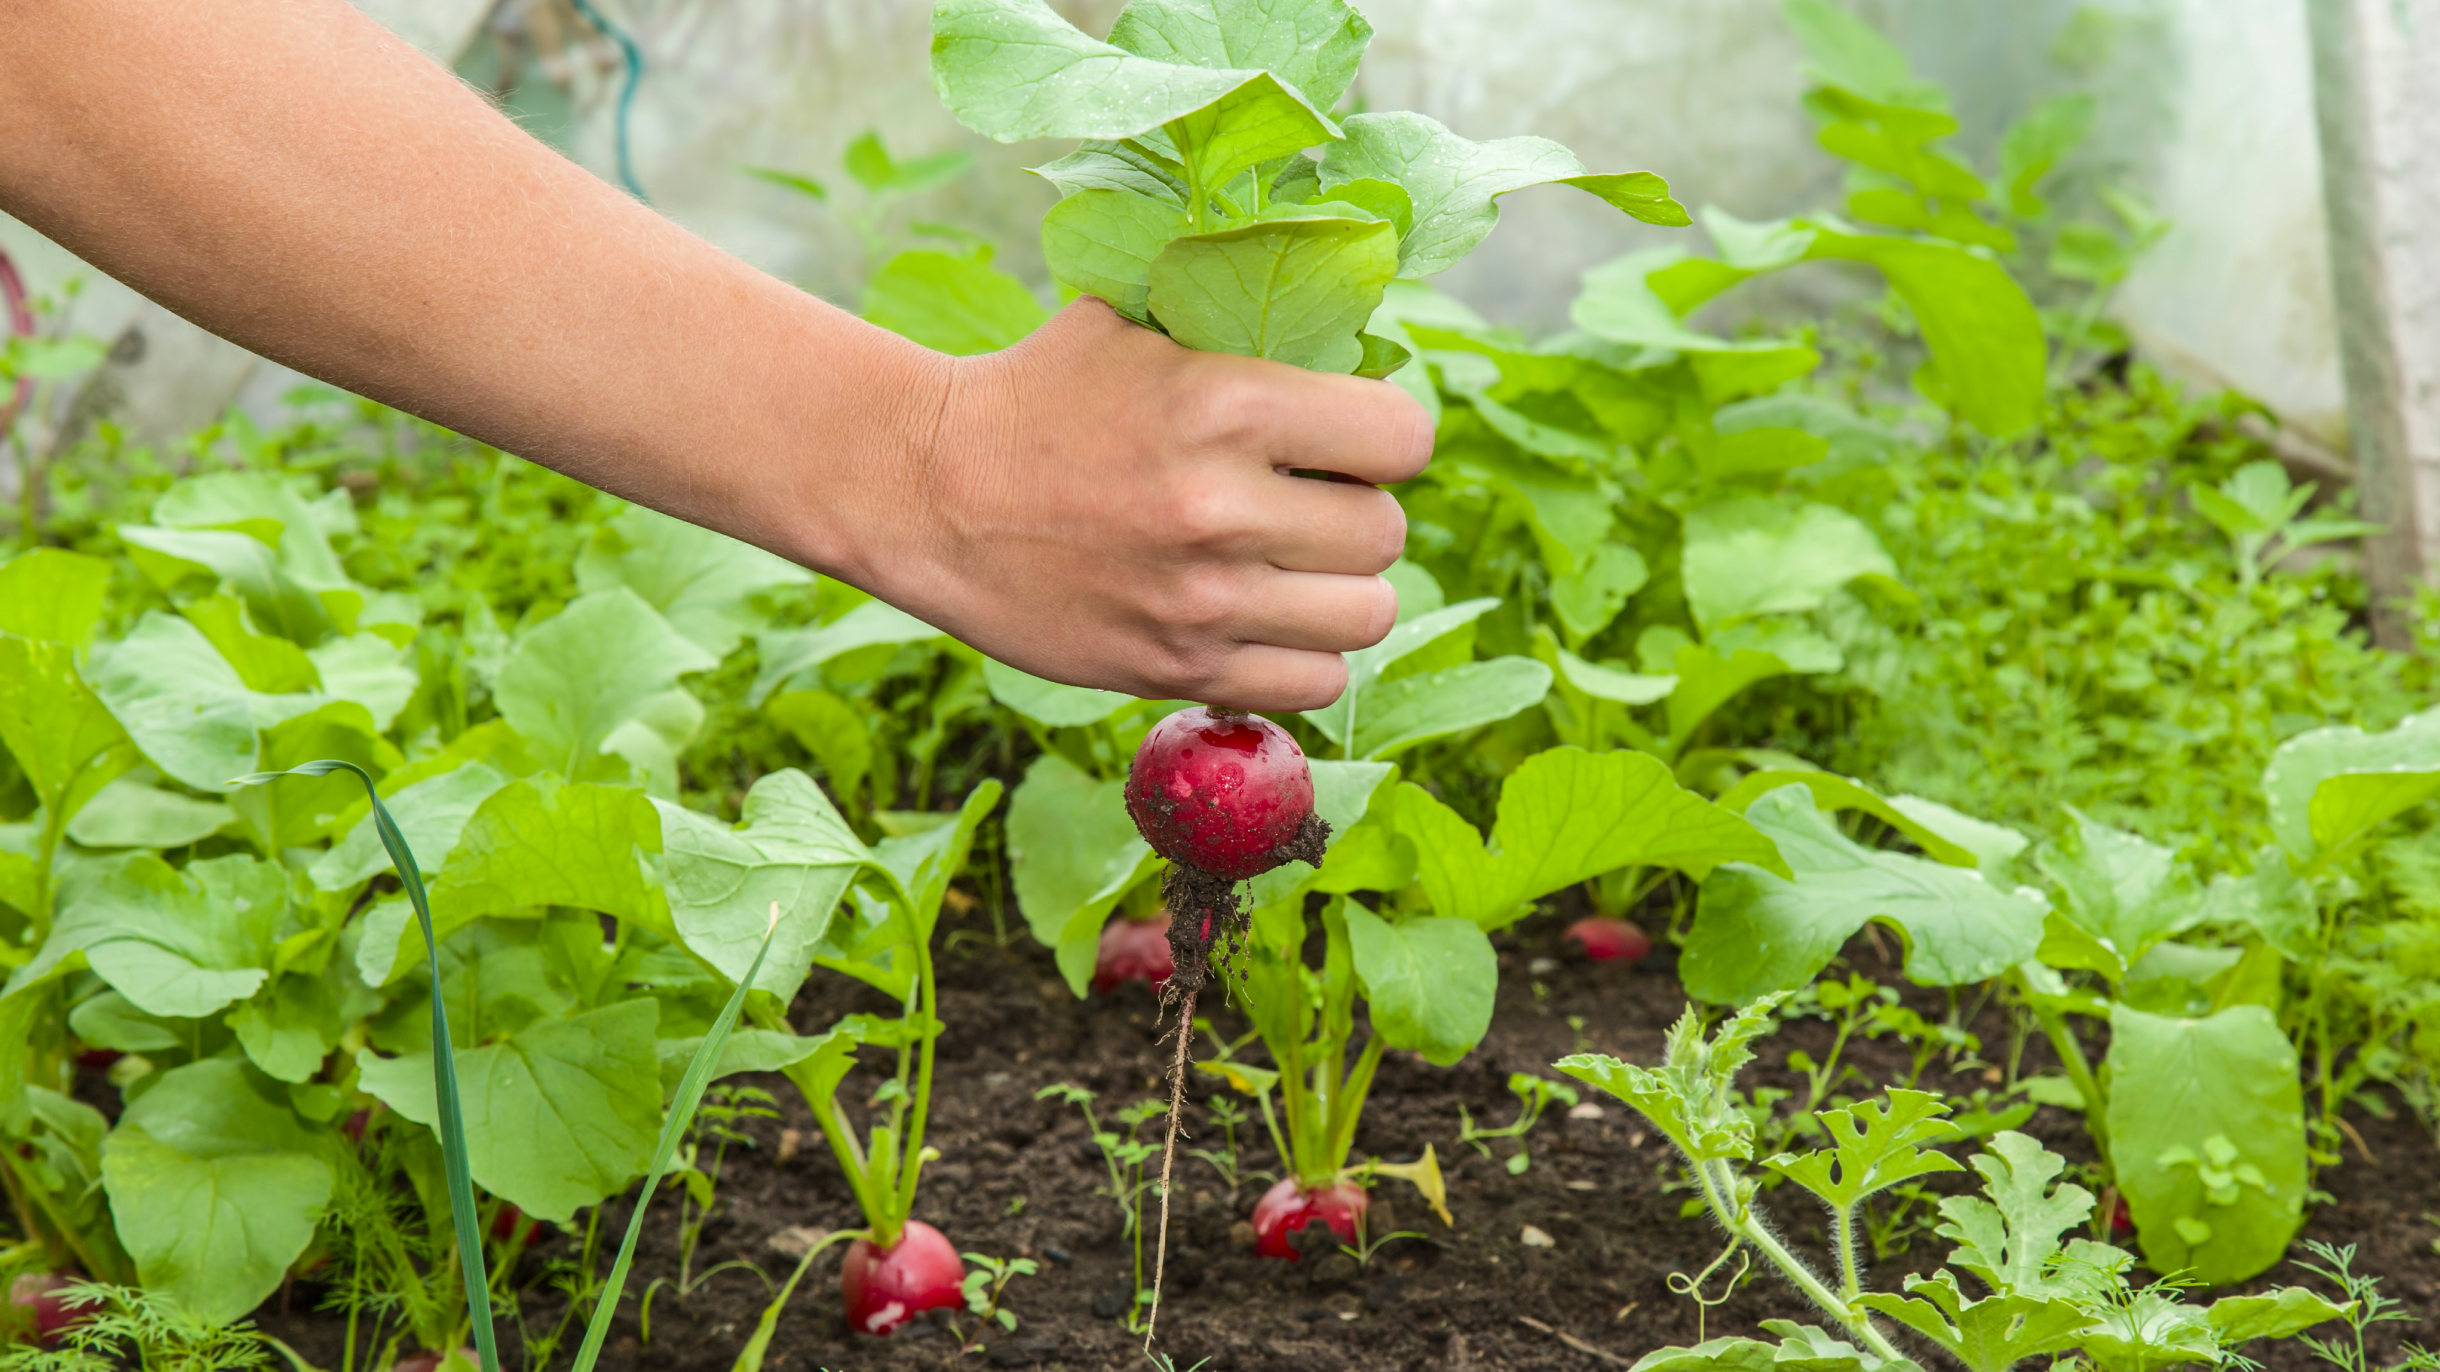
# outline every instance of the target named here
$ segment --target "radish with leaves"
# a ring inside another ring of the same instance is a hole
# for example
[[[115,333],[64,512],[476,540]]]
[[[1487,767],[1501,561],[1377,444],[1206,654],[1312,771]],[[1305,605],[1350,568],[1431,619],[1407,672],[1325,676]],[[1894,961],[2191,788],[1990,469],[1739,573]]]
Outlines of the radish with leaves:
[[[939,1230],[921,1221],[907,1221],[894,1243],[883,1248],[869,1239],[857,1239],[849,1248],[843,1263],[842,1292],[847,1321],[858,1333],[888,1334],[924,1310],[939,1308],[961,1308],[966,1304],[964,1292],[965,1265],[957,1250]]]
[[[1119,917],[1111,920],[1101,932],[1092,980],[1094,990],[1107,994],[1130,980],[1143,980],[1157,993],[1164,989],[1172,974],[1175,964],[1168,936],[1172,922],[1169,912],[1164,908],[1148,918]]]

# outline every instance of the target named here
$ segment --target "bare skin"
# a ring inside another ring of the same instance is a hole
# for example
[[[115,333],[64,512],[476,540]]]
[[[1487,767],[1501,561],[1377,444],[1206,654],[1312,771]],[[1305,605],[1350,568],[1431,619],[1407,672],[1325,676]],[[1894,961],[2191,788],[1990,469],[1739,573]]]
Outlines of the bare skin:
[[[860,586],[1010,664],[1059,681],[1271,711],[1320,707],[1344,688],[1342,653],[1378,642],[1393,621],[1396,597],[1379,575],[1403,546],[1404,518],[1386,492],[1290,476],[1290,468],[1333,471],[1378,484],[1409,479],[1428,461],[1432,431],[1423,410],[1393,385],[1184,350],[1087,299],[1008,352],[956,360],[902,341],[725,255],[563,159],[341,0],[15,0],[0,8],[0,206],[189,320],[283,363]]]

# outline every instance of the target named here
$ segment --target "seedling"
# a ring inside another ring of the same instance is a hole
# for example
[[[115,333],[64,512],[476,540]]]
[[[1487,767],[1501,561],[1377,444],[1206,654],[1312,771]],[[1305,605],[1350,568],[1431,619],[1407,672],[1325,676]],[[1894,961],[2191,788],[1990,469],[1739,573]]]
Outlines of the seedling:
[[[1148,1291],[1143,1264],[1144,1231],[1141,1200],[1150,1183],[1143,1178],[1146,1165],[1159,1149],[1137,1137],[1142,1125],[1163,1117],[1167,1109],[1159,1100],[1147,1099],[1119,1111],[1115,1121],[1126,1128],[1124,1134],[1100,1126],[1092,1110],[1093,1091],[1060,1082],[1037,1090],[1035,1099],[1057,1099],[1077,1106],[1084,1115],[1092,1141],[1102,1156],[1108,1175],[1108,1184],[1096,1192],[1110,1197],[1122,1213],[1122,1234],[1131,1241],[1133,1261],[1131,1290],[1140,1295],[1128,1308],[1128,1327],[1137,1331],[1136,1313],[1146,1305],[1140,1294]]]
[[[975,1269],[967,1273],[963,1285],[968,1312],[977,1318],[978,1324],[973,1337],[961,1337],[961,1353],[968,1354],[985,1350],[983,1339],[995,1322],[1002,1330],[1013,1332],[1020,1324],[1017,1315],[1003,1305],[1006,1289],[1016,1277],[1036,1275],[1039,1265],[1030,1258],[1002,1259],[971,1251],[962,1256]]]
[[[1727,1358],[1730,1344],[1766,1359],[1811,1354],[1846,1372],[1905,1357],[1873,1317],[1883,1315],[1937,1345],[1972,1372],[2001,1372],[2027,1358],[2079,1350],[2105,1372],[2141,1372],[2183,1362],[2217,1363],[2252,1339],[2288,1337],[2357,1308],[2333,1304],[2299,1287],[2222,1300],[2207,1307],[2180,1302],[2166,1283],[2136,1289],[2126,1280],[2134,1257],[2103,1242],[2058,1237],[2092,1213],[2093,1195],[2058,1178],[2066,1164],[2026,1135],[2001,1131],[1972,1162],[1985,1194],[1942,1199],[1940,1235],[1954,1243],[1946,1270],[1907,1279],[1904,1296],[1866,1289],[1858,1254],[1858,1212],[1867,1200],[1923,1176],[1964,1169],[1930,1145],[1946,1135],[1944,1103],[1927,1093],[1904,1090],[1814,1116],[1829,1148],[1774,1155],[1761,1164],[1817,1197],[1829,1211],[1834,1270],[1821,1276],[1787,1247],[1756,1203],[1762,1186],[1751,1171],[1755,1123],[1736,1104],[1733,1083],[1786,996],[1776,993],[1744,1008],[1708,1039],[1693,1008],[1671,1028],[1663,1065],[1646,1069],[1597,1054],[1562,1058],[1558,1069],[1610,1092],[1650,1120],[1682,1152],[1710,1215],[1731,1237],[1713,1272],[1750,1251],[1779,1272],[1837,1327],[1838,1336],[1776,1320],[1767,1326],[1783,1340],[1778,1349],[1746,1339],[1704,1345],[1704,1354]],[[1979,1279],[1989,1294],[1972,1299],[1957,1272]],[[1700,1277],[1678,1289],[1698,1293]],[[1706,1308],[1724,1299],[1696,1295]]]
[[[1486,1159],[1494,1156],[1488,1140],[1508,1137],[1517,1141],[1517,1151],[1505,1163],[1506,1170],[1512,1175],[1522,1175],[1530,1168],[1530,1160],[1524,1139],[1550,1105],[1556,1102],[1572,1107],[1580,1103],[1577,1093],[1567,1085],[1525,1073],[1512,1073],[1507,1086],[1519,1099],[1518,1116],[1508,1125],[1497,1128],[1477,1128],[1463,1103],[1458,1106],[1461,1119],[1461,1142],[1470,1144]]]

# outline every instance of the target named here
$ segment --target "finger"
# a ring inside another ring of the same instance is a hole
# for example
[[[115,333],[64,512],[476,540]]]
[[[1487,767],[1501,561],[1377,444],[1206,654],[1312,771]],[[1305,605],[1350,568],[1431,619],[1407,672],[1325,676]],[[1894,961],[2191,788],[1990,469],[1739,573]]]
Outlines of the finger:
[[[1242,643],[1330,653],[1356,652],[1382,641],[1396,622],[1397,592],[1384,577],[1273,571],[1255,581],[1232,617],[1231,632]]]
[[[1264,473],[1259,479],[1255,545],[1270,564],[1285,571],[1371,576],[1385,570],[1402,554],[1406,533],[1406,517],[1394,496],[1366,485],[1320,481],[1278,473]]]
[[[1434,438],[1429,416],[1414,398],[1390,382],[1312,372],[1270,361],[1203,355],[1205,400],[1225,421],[1238,447],[1278,468],[1338,472],[1378,485],[1410,480],[1428,463]]]
[[[1345,660],[1335,653],[1311,652],[1266,645],[1249,645],[1231,654],[1217,675],[1200,692],[1205,703],[1229,708],[1276,713],[1289,713],[1322,708],[1337,700],[1347,685]]]

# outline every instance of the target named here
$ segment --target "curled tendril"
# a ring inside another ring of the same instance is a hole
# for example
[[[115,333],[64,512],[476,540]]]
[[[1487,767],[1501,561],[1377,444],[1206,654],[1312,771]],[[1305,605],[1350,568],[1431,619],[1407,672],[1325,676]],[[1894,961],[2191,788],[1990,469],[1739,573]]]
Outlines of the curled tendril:
[[[1698,1307],[1698,1344],[1705,1341],[1708,1310],[1726,1302],[1751,1268],[1751,1255],[1745,1251],[1742,1239],[1732,1237],[1726,1248],[1699,1273],[1691,1277],[1681,1272],[1668,1273],[1666,1283],[1672,1292],[1692,1300]],[[1703,1290],[1705,1284],[1732,1256],[1738,1259],[1737,1271],[1729,1276],[1716,1297],[1706,1297]]]

